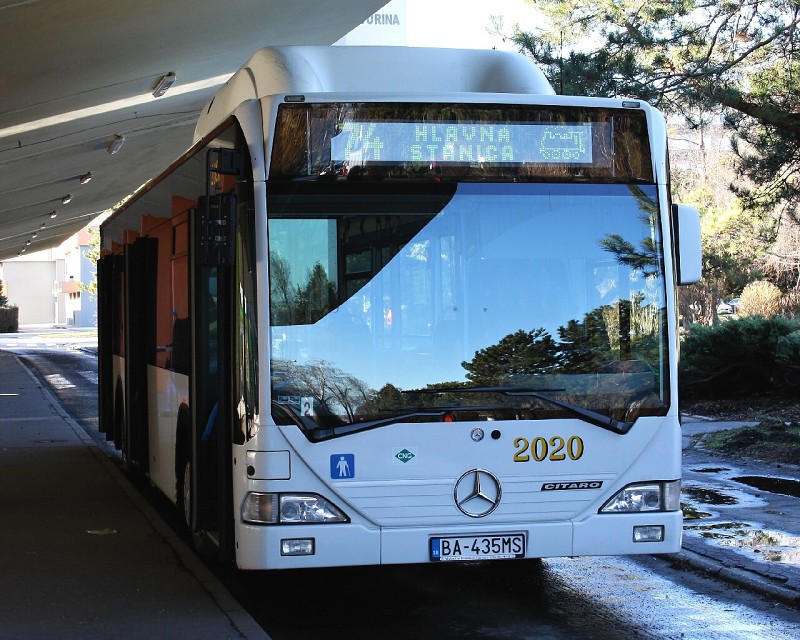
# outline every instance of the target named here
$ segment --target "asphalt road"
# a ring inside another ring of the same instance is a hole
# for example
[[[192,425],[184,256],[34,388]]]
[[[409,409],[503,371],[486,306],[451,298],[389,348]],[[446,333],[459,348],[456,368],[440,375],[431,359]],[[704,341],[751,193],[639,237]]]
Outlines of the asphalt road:
[[[571,558],[515,563],[399,566],[272,572],[240,572],[229,566],[211,565],[227,588],[275,640],[335,638],[428,639],[466,638],[621,639],[643,638],[764,639],[800,638],[800,611],[772,599],[678,567],[663,559],[644,557]],[[112,450],[97,431],[96,360],[92,354],[62,346],[21,348],[14,350],[58,398],[65,410],[113,456]],[[144,489],[167,520],[175,520],[165,501]]]

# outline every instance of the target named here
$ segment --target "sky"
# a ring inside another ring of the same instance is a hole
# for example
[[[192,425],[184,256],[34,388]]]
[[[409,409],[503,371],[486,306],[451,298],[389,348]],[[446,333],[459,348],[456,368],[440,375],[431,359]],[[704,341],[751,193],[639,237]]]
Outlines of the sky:
[[[478,48],[504,48],[502,39],[489,33],[492,23],[492,16],[502,16],[505,27],[508,31],[516,22],[534,27],[535,14],[531,4],[521,0],[405,0],[408,14],[409,46],[436,46]]]
[[[507,31],[517,22],[527,30],[533,30],[541,23],[531,3],[521,0],[392,0],[384,8],[377,11],[378,19],[369,19],[367,23],[356,29],[353,35],[346,37],[345,44],[389,44],[413,46],[430,46],[460,48],[513,48],[498,36],[491,34],[492,16],[502,16]],[[391,24],[386,24],[387,16]]]

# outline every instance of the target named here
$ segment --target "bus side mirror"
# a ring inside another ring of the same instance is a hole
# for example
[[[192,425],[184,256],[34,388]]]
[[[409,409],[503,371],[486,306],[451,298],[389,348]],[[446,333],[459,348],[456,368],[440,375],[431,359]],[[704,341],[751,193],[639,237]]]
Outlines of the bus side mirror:
[[[698,210],[691,206],[675,203],[672,207],[673,227],[675,234],[677,267],[677,285],[687,285],[697,283],[702,278],[702,254],[700,224],[700,218]]]

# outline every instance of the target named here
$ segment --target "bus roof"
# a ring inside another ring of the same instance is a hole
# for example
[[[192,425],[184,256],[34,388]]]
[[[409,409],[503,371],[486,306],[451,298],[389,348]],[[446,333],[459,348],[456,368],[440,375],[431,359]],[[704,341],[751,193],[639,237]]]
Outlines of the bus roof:
[[[210,132],[244,101],[277,94],[296,94],[326,92],[389,93],[495,93],[553,95],[554,91],[539,68],[528,58],[518,53],[492,50],[390,47],[287,46],[265,48],[258,51],[228,80],[202,112],[195,130],[195,142]]]

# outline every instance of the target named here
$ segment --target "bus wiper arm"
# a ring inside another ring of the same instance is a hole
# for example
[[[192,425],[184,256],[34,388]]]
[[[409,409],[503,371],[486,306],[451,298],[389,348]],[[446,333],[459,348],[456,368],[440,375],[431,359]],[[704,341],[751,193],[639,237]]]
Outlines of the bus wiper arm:
[[[506,392],[510,396],[531,396],[567,410],[577,417],[591,424],[621,435],[627,434],[633,426],[633,422],[621,420],[602,414],[581,406],[563,402],[551,397],[536,391],[530,391],[526,392],[521,390],[518,392]]]
[[[316,427],[311,431],[311,435],[317,440],[321,440],[393,424],[412,418],[425,417],[442,417],[446,412],[446,410],[434,410],[416,411],[412,412],[376,420],[360,422],[355,422],[329,427]]]
[[[621,435],[627,434],[633,426],[633,422],[620,420],[604,415],[581,406],[563,402],[547,395],[543,392],[557,392],[564,391],[564,389],[547,389],[498,386],[484,386],[482,387],[455,387],[402,391],[404,393],[498,393],[510,396],[524,396],[536,398],[564,409],[588,423]]]

